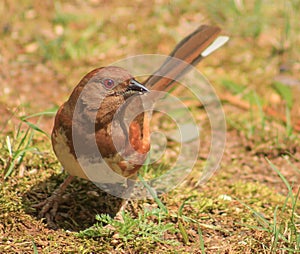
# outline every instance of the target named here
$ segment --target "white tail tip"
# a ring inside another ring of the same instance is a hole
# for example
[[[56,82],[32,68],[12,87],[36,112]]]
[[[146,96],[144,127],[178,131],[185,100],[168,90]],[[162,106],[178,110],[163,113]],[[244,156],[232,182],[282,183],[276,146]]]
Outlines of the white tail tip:
[[[204,58],[205,57],[207,56],[225,44],[229,39],[229,37],[227,36],[219,36],[215,41],[204,50],[201,54]]]

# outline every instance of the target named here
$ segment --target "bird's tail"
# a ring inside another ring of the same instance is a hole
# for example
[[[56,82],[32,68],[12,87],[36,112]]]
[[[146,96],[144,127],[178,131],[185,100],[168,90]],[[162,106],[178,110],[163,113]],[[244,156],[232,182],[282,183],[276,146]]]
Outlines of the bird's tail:
[[[166,61],[161,65],[161,67],[144,82],[144,85],[153,90],[167,91],[171,89],[174,82],[189,70],[193,66],[199,63],[202,59],[221,46],[228,40],[228,37],[222,36],[219,37],[221,30],[219,27],[213,26],[203,25],[179,42],[175,48],[170,54]]]

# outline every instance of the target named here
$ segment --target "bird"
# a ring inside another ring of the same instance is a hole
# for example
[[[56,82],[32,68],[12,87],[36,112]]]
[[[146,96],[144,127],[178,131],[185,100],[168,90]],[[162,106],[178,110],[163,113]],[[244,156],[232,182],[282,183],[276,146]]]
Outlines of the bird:
[[[51,221],[57,211],[59,200],[66,188],[75,177],[91,180],[95,182],[102,182],[104,186],[111,184],[119,184],[119,179],[114,183],[111,176],[120,176],[120,179],[136,179],[138,172],[144,161],[150,148],[150,130],[149,123],[151,115],[143,110],[142,99],[153,91],[169,91],[174,85],[176,80],[187,72],[209,54],[227,41],[227,37],[219,37],[221,31],[218,26],[202,25],[192,33],[180,41],[163,64],[143,82],[139,82],[124,68],[113,66],[100,67],[91,71],[83,77],[72,92],[69,98],[59,109],[56,114],[51,139],[54,153],[68,175],[64,182],[46,199],[35,206],[40,209],[39,217]],[[125,121],[126,113],[137,111],[131,122]],[[120,192],[125,192],[131,189],[124,183],[124,188]],[[212,46],[218,38],[220,38],[218,45]]]

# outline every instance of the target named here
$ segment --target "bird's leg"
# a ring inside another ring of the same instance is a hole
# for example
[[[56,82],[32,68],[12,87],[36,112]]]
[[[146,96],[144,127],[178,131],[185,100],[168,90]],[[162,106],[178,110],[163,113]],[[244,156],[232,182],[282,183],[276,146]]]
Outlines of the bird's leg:
[[[123,204],[122,205],[119,210],[114,217],[114,220],[116,220],[122,223],[124,223],[124,220],[122,214],[126,209],[127,203],[128,205],[128,200],[125,200]]]
[[[41,208],[40,212],[39,213],[38,218],[41,218],[45,217],[47,219],[47,223],[52,226],[54,225],[53,221],[52,221],[56,214],[58,207],[58,205],[61,199],[62,195],[67,187],[71,182],[73,180],[74,176],[69,175],[64,181],[52,194],[52,195],[45,200],[33,206],[33,207],[37,208]]]

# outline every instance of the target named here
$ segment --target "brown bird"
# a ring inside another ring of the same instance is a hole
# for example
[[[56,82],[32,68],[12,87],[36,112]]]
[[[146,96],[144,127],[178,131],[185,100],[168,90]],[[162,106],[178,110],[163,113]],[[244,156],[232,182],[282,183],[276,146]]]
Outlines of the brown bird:
[[[128,71],[119,67],[111,66],[96,69],[85,75],[73,91],[69,98],[59,109],[56,115],[52,136],[52,143],[55,154],[69,175],[56,191],[47,199],[36,206],[41,208],[40,217],[45,216],[51,209],[49,218],[53,218],[57,208],[54,204],[58,201],[67,186],[75,176],[101,183],[109,188],[110,184],[121,184],[111,176],[113,172],[121,176],[125,179],[136,179],[138,171],[145,159],[150,147],[149,115],[143,112],[143,106],[141,98],[151,90],[169,91],[176,79],[188,71],[191,65],[195,65],[217,47],[211,46],[221,32],[218,27],[203,25],[179,43],[162,66],[142,84],[136,81]],[[128,112],[136,111],[136,115],[129,124],[124,120]],[[128,188],[127,184],[120,192],[126,192]],[[111,129],[115,130],[114,136]],[[223,37],[221,44],[225,42]]]

